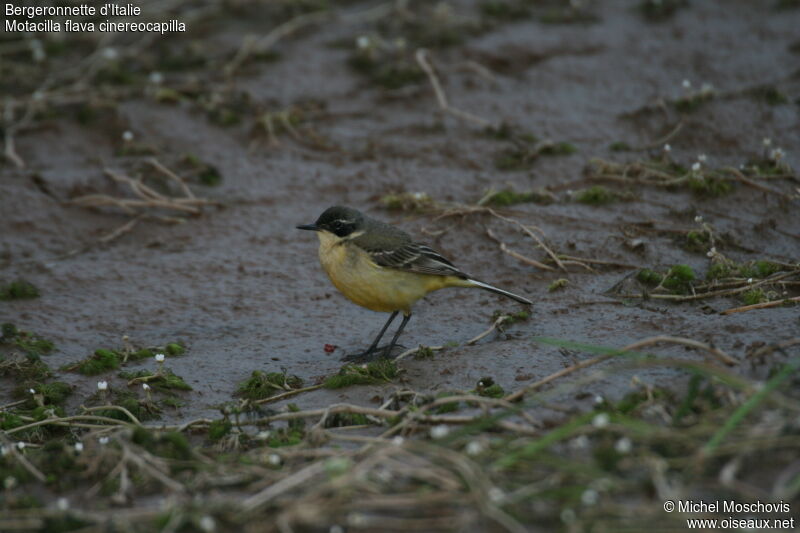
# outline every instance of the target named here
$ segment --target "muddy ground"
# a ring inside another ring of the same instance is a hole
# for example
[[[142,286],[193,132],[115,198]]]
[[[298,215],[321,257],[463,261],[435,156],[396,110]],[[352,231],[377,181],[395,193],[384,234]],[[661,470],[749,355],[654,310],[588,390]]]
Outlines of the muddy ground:
[[[449,2],[453,14],[483,21],[480,31],[468,31],[450,46],[430,48],[429,55],[452,106],[548,140],[573,144],[575,153],[538,157],[523,169],[499,170],[495,159],[513,143],[485,134],[482,125],[442,112],[425,74],[395,90],[382,87],[349,65],[358,37],[376,35],[376,23],[343,16],[289,34],[273,47],[276,57],[248,60],[229,77],[223,71],[247,34],[263,36],[277,23],[221,7],[199,19],[185,36],[157,39],[132,52],[125,37],[113,42],[120,65],[137,64],[131,84],[87,80],[49,114],[41,114],[14,135],[22,168],[8,158],[0,164],[2,223],[0,279],[25,279],[40,289],[40,298],[0,302],[0,319],[54,341],[57,349],[45,359],[53,369],[80,360],[99,348],[120,349],[124,335],[137,347],[179,341],[188,354],[167,362],[192,388],[181,407],[163,413],[165,423],[218,415],[217,405],[233,400],[238,385],[255,370],[286,371],[312,384],[338,371],[343,354],[367,346],[386,317],[357,307],[332,288],[318,262],[316,236],[293,229],[334,204],[350,205],[401,227],[447,256],[469,274],[534,300],[530,317],[467,347],[463,343],[492,325],[494,310],[519,311],[517,303],[477,290],[449,289],[420,300],[401,341],[406,346],[455,344],[427,359],[404,358],[402,377],[391,384],[313,391],[292,399],[303,409],[344,401],[370,406],[400,386],[423,392],[469,390],[488,375],[510,392],[591,356],[534,341],[533,336],[543,336],[617,348],[655,335],[687,336],[742,358],[749,348],[793,338],[800,329],[798,307],[784,306],[725,315],[720,311],[745,304],[736,296],[682,302],[617,298],[607,292],[643,267],[664,271],[676,264],[690,265],[701,279],[711,264],[707,248],[690,250],[683,244],[698,215],[719,235],[718,251],[736,262],[763,260],[792,264],[800,259],[800,215],[797,180],[779,178],[763,181],[775,194],[738,181],[727,195],[699,195],[688,189],[604,183],[625,198],[602,206],[575,202],[573,192],[597,184],[587,179],[586,168],[592,158],[623,162],[662,157],[665,142],[671,158],[689,168],[704,153],[707,167],[740,166],[780,146],[789,167],[800,167],[799,10],[774,8],[771,2],[694,2],[662,20],[649,20],[632,1],[591,2],[576,19],[550,23],[533,1],[527,16],[491,17],[475,2]],[[146,218],[106,244],[99,240],[132,219],[118,208],[88,209],[68,201],[93,192],[133,197],[102,174],[105,167],[134,175],[153,156],[176,170],[186,153],[219,170],[220,185],[189,184],[196,195],[219,203],[177,225]],[[614,264],[567,265],[568,272],[536,268],[503,252],[486,228],[517,253],[545,262],[549,256],[519,229],[485,213],[437,218],[442,210],[388,210],[380,199],[395,192],[425,193],[441,205],[475,205],[488,189],[544,190],[555,196],[552,204],[521,203],[498,212],[539,228],[554,252]],[[683,383],[683,372],[665,367],[616,373],[557,399],[562,409],[587,408],[598,395],[615,399],[630,391],[632,377],[652,385]],[[194,47],[214,58],[198,67],[162,71],[154,78],[146,55],[164,53],[165,45],[182,52]],[[115,372],[90,377],[59,370],[57,378],[74,385],[73,408],[95,393],[95,382],[107,378],[113,388],[126,388]],[[229,122],[197,103],[202,97],[175,97],[158,89],[190,86],[210,101],[244,100]],[[255,123],[258,114],[292,108],[312,109],[294,123],[297,138],[277,121],[274,139]],[[669,103],[705,85],[711,84],[716,96],[683,114]],[[662,346],[656,353],[697,360],[705,356],[678,346]],[[733,371],[762,380],[768,371],[758,364],[740,364]],[[22,98],[29,81],[2,82],[9,97]],[[612,151],[614,142],[653,147],[640,151]],[[768,85],[784,97],[777,102],[753,89]],[[340,10],[351,15],[373,4],[347,2]],[[0,380],[1,403],[11,400],[12,382]],[[80,121],[80,106],[95,106],[95,119]],[[47,59],[46,68],[58,73],[63,61],[57,56]],[[562,277],[569,283],[552,293],[547,287]],[[664,142],[658,142],[682,119],[684,126]],[[531,414],[544,419],[559,412],[538,409]],[[786,285],[782,297],[797,296],[797,286]],[[129,367],[153,369],[148,359]],[[800,354],[796,345],[778,358]]]

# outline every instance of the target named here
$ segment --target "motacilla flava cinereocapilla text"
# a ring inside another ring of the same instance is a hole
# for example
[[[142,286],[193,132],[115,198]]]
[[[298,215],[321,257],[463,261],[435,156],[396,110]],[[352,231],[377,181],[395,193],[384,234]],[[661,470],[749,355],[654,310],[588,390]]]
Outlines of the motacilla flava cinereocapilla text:
[[[320,242],[319,253],[320,262],[336,288],[354,303],[371,310],[391,313],[390,317],[366,352],[345,357],[345,360],[369,360],[381,355],[389,357],[411,315],[411,307],[418,300],[434,290],[450,287],[476,287],[506,296],[527,305],[533,304],[527,299],[471,278],[430,247],[413,241],[409,234],[395,227],[371,218],[352,208],[335,206],[324,211],[314,224],[300,225],[298,229],[317,231]],[[400,311],[404,317],[390,344],[378,349],[379,340]]]

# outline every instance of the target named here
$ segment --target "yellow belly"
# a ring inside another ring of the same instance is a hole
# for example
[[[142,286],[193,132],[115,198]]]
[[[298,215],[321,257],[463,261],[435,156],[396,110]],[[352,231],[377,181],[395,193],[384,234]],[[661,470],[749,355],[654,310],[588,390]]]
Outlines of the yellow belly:
[[[402,311],[408,314],[412,305],[429,292],[446,287],[463,285],[465,281],[453,276],[440,276],[417,274],[378,266],[371,259],[368,254],[356,246],[340,241],[333,235],[319,232],[320,242],[319,255],[322,266],[337,289],[353,302],[370,310],[385,312]]]

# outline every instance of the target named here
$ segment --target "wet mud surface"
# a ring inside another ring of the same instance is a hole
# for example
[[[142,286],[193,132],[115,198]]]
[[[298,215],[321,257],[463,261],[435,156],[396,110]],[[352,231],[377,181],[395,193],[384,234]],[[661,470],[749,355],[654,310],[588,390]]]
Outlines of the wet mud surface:
[[[527,169],[503,171],[494,160],[511,143],[483,134],[481,127],[441,112],[427,77],[394,91],[378,86],[348,66],[355,39],[372,31],[369,24],[345,21],[319,25],[280,41],[276,61],[247,63],[230,79],[212,76],[203,81],[208,92],[247,94],[250,105],[236,125],[220,126],[190,102],[156,101],[146,89],[119,101],[96,121],[85,125],[67,114],[39,120],[16,136],[16,150],[26,167],[0,163],[0,278],[25,278],[41,291],[38,299],[0,302],[0,319],[54,341],[57,350],[45,360],[53,369],[80,360],[99,348],[119,348],[125,335],[138,347],[183,342],[188,354],[167,364],[192,387],[182,407],[163,413],[164,422],[214,416],[253,370],[287,371],[311,384],[338,371],[342,354],[366,347],[387,317],[352,305],[332,287],[318,263],[316,237],[294,229],[333,204],[349,205],[398,225],[442,253],[471,275],[534,300],[531,317],[468,347],[462,343],[490,327],[494,310],[518,311],[517,303],[478,290],[448,289],[420,301],[401,340],[405,346],[456,344],[427,359],[404,358],[402,377],[392,384],[314,391],[293,399],[302,408],[346,401],[370,406],[400,385],[419,391],[470,390],[487,375],[511,392],[590,356],[531,340],[543,336],[617,348],[654,335],[688,336],[742,357],[748,348],[789,339],[800,331],[799,308],[788,306],[724,315],[719,312],[743,304],[736,296],[686,302],[620,300],[606,292],[642,267],[665,270],[676,264],[690,265],[701,278],[711,264],[705,250],[689,251],[680,243],[700,215],[725,241],[718,249],[734,261],[766,260],[792,264],[800,257],[800,219],[796,180],[767,181],[781,196],[737,183],[731,193],[716,197],[699,196],[686,189],[608,185],[631,197],[604,206],[573,202],[569,193],[590,186],[584,170],[592,157],[621,162],[660,156],[663,144],[642,152],[613,152],[614,141],[640,147],[666,135],[681,115],[656,103],[681,98],[685,78],[696,88],[708,82],[721,94],[683,117],[684,127],[670,139],[671,157],[689,167],[703,153],[711,166],[738,166],[763,154],[762,138],[784,149],[786,164],[800,167],[800,120],[797,40],[798,10],[776,11],[753,2],[696,2],[663,22],[647,22],[629,1],[593,3],[594,23],[549,25],[533,18],[499,22],[451,47],[432,49],[430,55],[451,105],[497,123],[511,124],[544,139],[573,144],[576,153],[535,159]],[[195,194],[219,203],[177,225],[146,219],[106,244],[98,240],[131,219],[116,208],[90,210],[67,202],[81,195],[98,192],[128,194],[102,174],[105,167],[128,171],[153,154],[168,166],[190,153],[218,169],[223,179],[217,187],[190,184]],[[380,199],[393,192],[424,192],[438,202],[474,205],[490,189],[548,189],[557,200],[545,206],[526,202],[498,212],[539,228],[556,253],[626,265],[567,265],[568,272],[541,270],[504,253],[486,233],[487,228],[514,251],[544,262],[548,255],[518,229],[484,213],[437,218],[438,213],[386,210]],[[622,397],[633,378],[661,386],[684,378],[677,369],[651,368],[612,375],[558,400],[564,409],[588,407],[595,396]],[[318,109],[291,134],[254,135],[254,110],[278,110],[310,102]],[[222,16],[201,38],[207,48],[236,49],[247,22]],[[91,378],[60,370],[56,377],[75,386],[73,406],[94,393],[97,379],[108,379],[114,389],[126,386],[114,372]],[[762,84],[776,87],[789,98],[778,106],[743,93]],[[702,355],[680,347],[663,346],[658,354],[698,360]],[[120,155],[130,141],[151,147],[145,155]],[[740,364],[735,371],[759,377],[759,364]],[[2,402],[10,401],[14,383],[1,380]],[[475,14],[478,5],[457,1],[453,10]],[[564,277],[569,283],[549,293],[548,285]],[[149,360],[129,365],[129,369],[155,368]],[[181,77],[166,72],[164,86]],[[787,286],[787,296],[797,296],[797,286]]]

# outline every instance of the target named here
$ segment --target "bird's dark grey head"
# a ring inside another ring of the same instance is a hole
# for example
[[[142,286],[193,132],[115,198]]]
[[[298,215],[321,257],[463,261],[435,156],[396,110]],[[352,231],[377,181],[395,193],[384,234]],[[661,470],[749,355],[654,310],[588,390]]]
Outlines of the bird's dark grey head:
[[[296,226],[300,229],[319,231],[328,231],[340,237],[345,237],[361,229],[365,219],[364,215],[357,210],[348,207],[340,206],[334,206],[327,209],[322,213],[314,224],[308,225]]]

